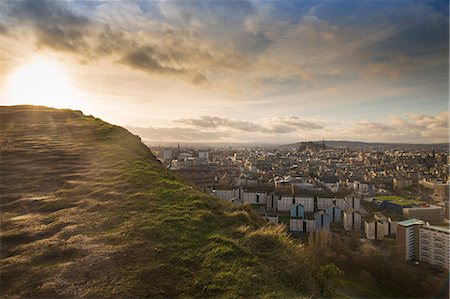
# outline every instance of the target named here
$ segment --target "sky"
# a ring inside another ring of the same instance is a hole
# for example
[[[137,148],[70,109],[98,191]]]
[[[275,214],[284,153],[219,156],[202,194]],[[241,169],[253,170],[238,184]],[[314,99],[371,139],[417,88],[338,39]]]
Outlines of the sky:
[[[346,140],[378,142],[425,143],[448,142],[449,134],[449,24],[448,1],[382,1],[374,0],[338,1],[72,1],[9,0],[0,2],[1,105],[29,104],[76,109],[114,124],[124,126],[150,143],[169,142],[244,142],[287,143],[308,140]]]

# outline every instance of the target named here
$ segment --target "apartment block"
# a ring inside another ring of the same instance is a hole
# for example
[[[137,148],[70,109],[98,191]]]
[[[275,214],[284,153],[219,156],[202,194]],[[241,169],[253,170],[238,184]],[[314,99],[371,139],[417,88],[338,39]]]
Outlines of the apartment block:
[[[419,228],[419,257],[420,261],[428,263],[445,269],[449,269],[449,257],[450,233],[450,229],[431,225],[427,223]]]
[[[397,228],[396,241],[396,251],[398,255],[401,259],[407,260],[411,260],[415,261],[419,260],[419,228],[425,224],[424,221],[416,219],[409,219],[402,221],[398,222]]]

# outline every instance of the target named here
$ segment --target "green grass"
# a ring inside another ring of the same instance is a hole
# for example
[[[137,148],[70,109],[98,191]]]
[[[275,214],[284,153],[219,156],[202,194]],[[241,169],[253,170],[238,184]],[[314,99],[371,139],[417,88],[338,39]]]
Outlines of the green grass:
[[[50,109],[45,107],[17,106],[0,108],[1,190],[1,263],[0,272],[2,295],[7,297],[271,297],[320,296],[328,292],[322,270],[308,254],[301,243],[293,241],[285,233],[283,227],[266,225],[263,219],[247,205],[237,206],[201,193],[164,168],[138,137],[121,128],[75,111]]]
[[[385,200],[389,201],[398,205],[408,205],[415,204],[419,204],[422,202],[415,200],[407,199],[403,197],[397,196],[380,196],[375,198],[375,199],[381,201],[385,201]]]

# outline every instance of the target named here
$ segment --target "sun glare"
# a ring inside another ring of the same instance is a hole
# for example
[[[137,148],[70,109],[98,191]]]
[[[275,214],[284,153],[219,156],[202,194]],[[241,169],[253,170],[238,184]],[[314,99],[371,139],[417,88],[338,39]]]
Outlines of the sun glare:
[[[29,63],[19,67],[12,72],[8,77],[5,83],[4,95],[3,100],[6,104],[12,105],[19,104],[26,104],[41,105],[58,108],[77,108],[77,103],[80,99],[80,94],[72,84],[65,68],[59,62],[45,58],[35,58]]]

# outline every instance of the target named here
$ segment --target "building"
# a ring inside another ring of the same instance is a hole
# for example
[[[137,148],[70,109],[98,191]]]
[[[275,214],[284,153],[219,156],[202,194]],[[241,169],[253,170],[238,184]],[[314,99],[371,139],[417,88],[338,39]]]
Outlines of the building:
[[[375,211],[373,219],[368,221],[364,221],[364,229],[367,240],[368,239],[376,240],[374,239],[382,240],[387,236],[391,236],[396,234],[397,223],[390,218],[388,218],[381,213]]]
[[[413,181],[411,179],[399,178],[394,178],[392,182],[394,190],[395,189],[402,189],[410,187],[413,185]]]
[[[346,198],[336,198],[334,201],[336,206],[342,210],[343,211],[348,209],[349,207],[348,208],[348,204],[345,199]]]
[[[348,184],[350,188],[359,193],[369,193],[374,191],[374,184],[366,182],[363,182],[356,181],[352,182],[349,182]]]
[[[279,195],[272,193],[271,194],[267,196],[266,201],[266,209],[271,210],[278,210],[278,204],[280,197]]]
[[[282,196],[279,201],[278,204],[278,210],[281,211],[289,211],[291,207],[297,204],[302,204],[305,212],[314,212],[314,198],[310,197],[306,197],[286,196]]]
[[[444,201],[448,200],[449,196],[449,183],[445,184],[436,184],[434,188],[433,198],[438,201]]]
[[[343,211],[339,208],[335,206],[332,206],[325,208],[325,210],[328,215],[330,215],[331,221],[333,223],[340,223],[342,220],[341,216],[342,212]]]
[[[340,186],[339,181],[336,176],[329,176],[331,177],[326,177],[321,179],[320,182],[321,183],[331,192],[333,193],[337,193],[339,189]]]
[[[360,198],[358,197],[352,196],[350,197],[345,197],[346,205],[347,205],[347,209],[350,208],[355,210],[356,211],[360,211]]]
[[[324,198],[318,197],[317,200],[317,209],[321,210],[334,205],[334,198]]]
[[[343,221],[344,229],[347,231],[360,231],[361,229],[361,214],[352,209],[349,209],[343,212]]]
[[[316,230],[325,230],[329,231],[330,230],[331,218],[326,212],[326,211],[323,210],[315,213],[314,212],[315,223],[316,221],[315,226]]]
[[[257,192],[243,191],[245,192],[241,192],[242,197],[242,201],[245,203],[256,204],[266,204],[268,195],[267,194],[266,192]]]
[[[396,251],[399,257],[404,260],[410,260],[415,261],[419,260],[419,228],[424,225],[424,221],[416,219],[410,219],[398,222],[397,228],[396,241]]]
[[[307,233],[312,232],[316,230],[315,223],[316,225],[316,220],[314,219],[290,219],[290,225],[289,230],[292,232],[300,232]]]
[[[209,152],[205,151],[199,151],[198,154],[198,158],[204,160],[208,161],[209,159]]]
[[[450,233],[450,229],[448,228],[433,226],[427,223],[419,228],[419,258],[421,262],[426,262],[433,265],[440,267],[444,269],[449,269],[449,257]]]
[[[388,218],[384,220],[381,220],[384,226],[385,236],[397,235],[396,234],[397,228],[397,222],[391,220],[391,218]]]
[[[304,210],[303,205],[299,204],[292,206],[290,210],[290,217],[295,218],[304,218]]]
[[[421,219],[428,222],[437,223],[442,223],[444,220],[444,208],[440,206],[425,204],[416,206],[408,207],[403,208],[403,216],[406,218],[412,218]]]
[[[374,219],[373,221],[364,221],[364,229],[365,235],[367,239],[376,240],[383,240],[386,234],[385,230],[385,226],[383,222],[379,220]]]
[[[164,161],[168,160],[172,160],[174,157],[172,149],[169,149],[165,148],[160,151],[161,160],[162,159]]]

